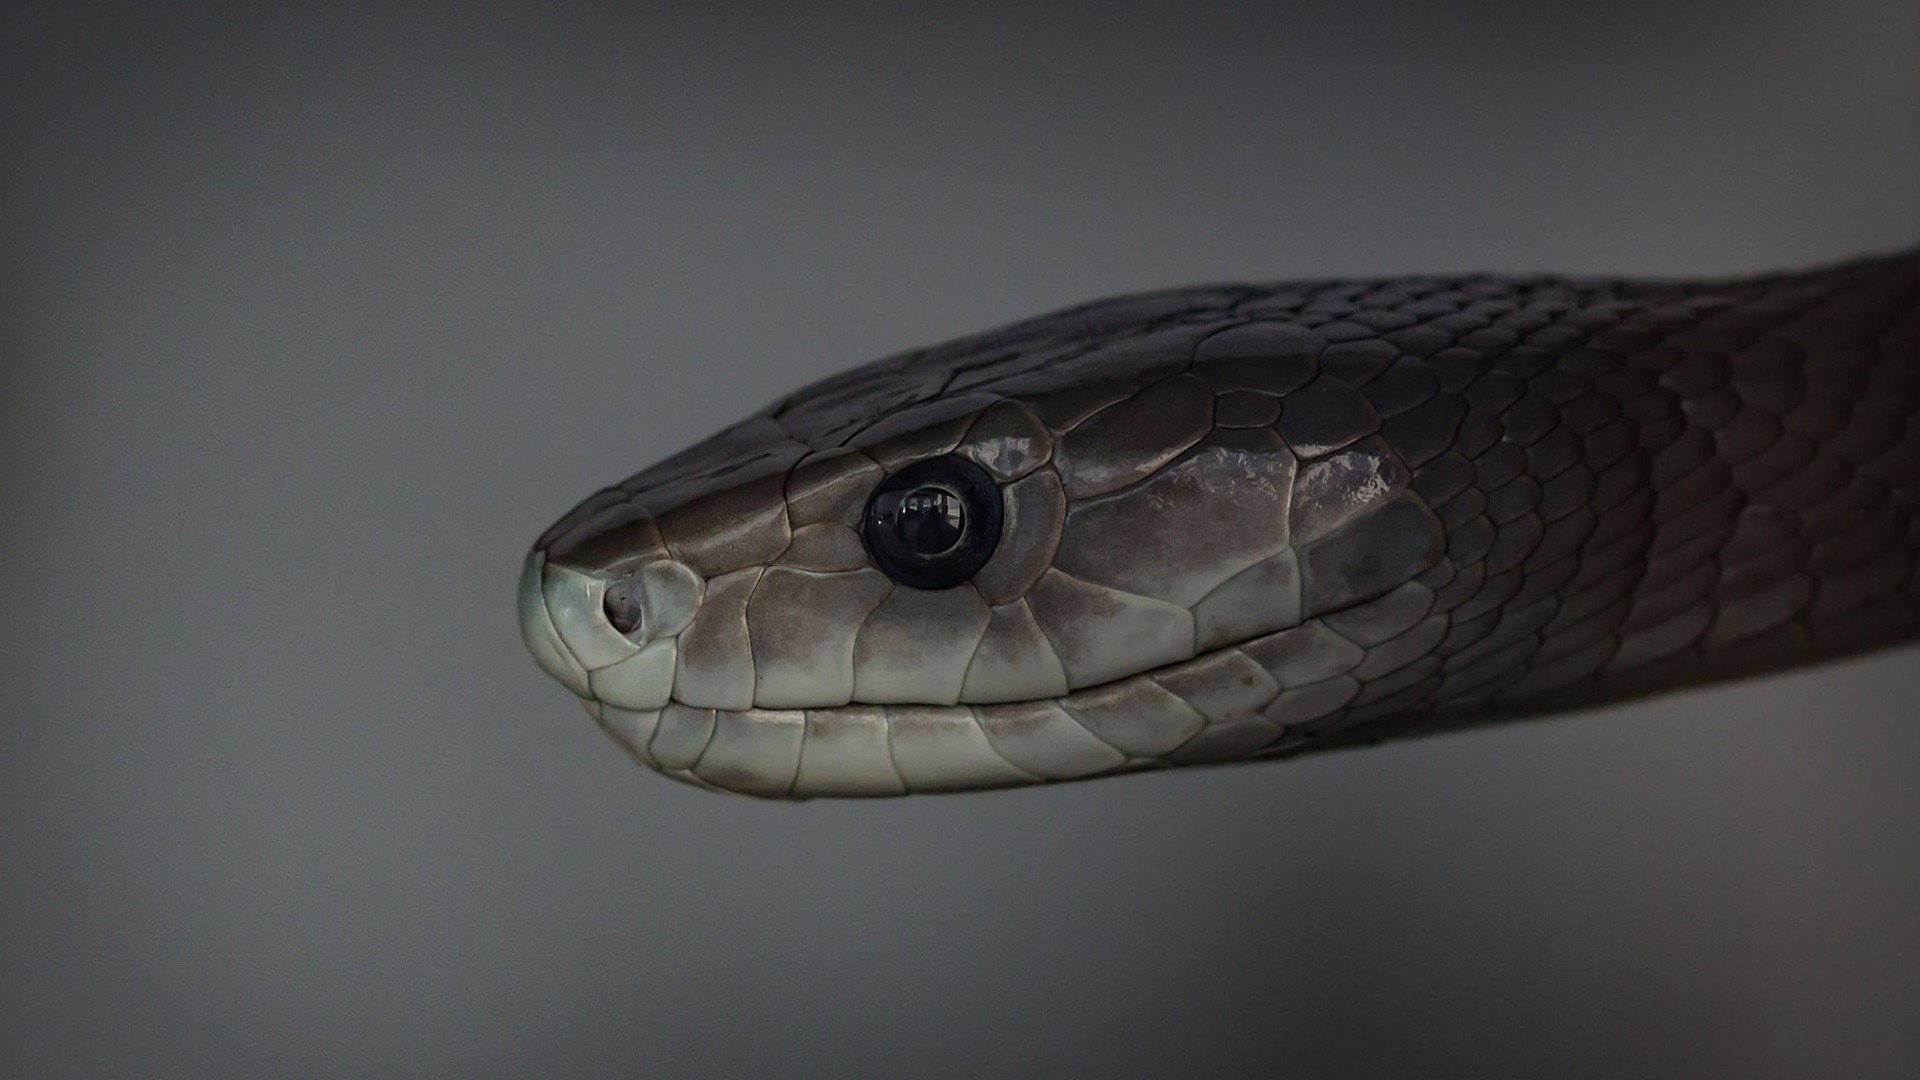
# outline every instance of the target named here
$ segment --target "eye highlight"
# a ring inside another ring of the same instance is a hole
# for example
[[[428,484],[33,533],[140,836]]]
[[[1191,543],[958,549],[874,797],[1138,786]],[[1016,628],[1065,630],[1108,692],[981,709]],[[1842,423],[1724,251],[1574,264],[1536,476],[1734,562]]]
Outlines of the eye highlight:
[[[969,580],[989,559],[998,543],[1003,521],[1002,493],[985,469],[966,458],[950,454],[913,463],[884,480],[868,500],[861,533],[867,550],[877,567],[899,584],[928,591],[949,588]]]

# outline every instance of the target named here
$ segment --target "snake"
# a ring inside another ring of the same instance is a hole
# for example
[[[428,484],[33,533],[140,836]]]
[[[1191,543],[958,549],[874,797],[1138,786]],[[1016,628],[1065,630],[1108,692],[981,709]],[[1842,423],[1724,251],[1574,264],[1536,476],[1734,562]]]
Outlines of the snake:
[[[581,502],[541,534],[524,561],[517,590],[520,632],[533,656],[637,762],[694,786],[766,798],[863,797],[1008,788],[1165,768],[1269,760],[1553,715],[1891,646],[1920,635],[1920,248],[1804,269],[1693,279],[1474,274],[1209,285],[1116,296],[871,362],[789,393],[761,411]]]

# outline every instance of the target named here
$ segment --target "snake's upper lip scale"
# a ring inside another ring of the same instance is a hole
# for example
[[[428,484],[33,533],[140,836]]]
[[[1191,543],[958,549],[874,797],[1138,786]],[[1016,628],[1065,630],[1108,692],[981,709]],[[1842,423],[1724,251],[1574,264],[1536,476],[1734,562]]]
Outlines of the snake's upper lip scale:
[[[547,562],[545,551],[535,549],[526,557],[518,587],[519,620],[523,639],[541,667],[590,704],[599,698],[593,687],[591,673],[624,660],[643,650],[597,615],[606,584],[605,576]],[[1201,651],[1188,659],[1143,673],[1148,675],[1197,661],[1235,647],[1237,643]],[[1336,616],[1371,602],[1376,597],[1368,597],[1317,616]],[[990,704],[1021,705],[1050,699],[1038,698]],[[1075,688],[1085,693],[1122,680]]]

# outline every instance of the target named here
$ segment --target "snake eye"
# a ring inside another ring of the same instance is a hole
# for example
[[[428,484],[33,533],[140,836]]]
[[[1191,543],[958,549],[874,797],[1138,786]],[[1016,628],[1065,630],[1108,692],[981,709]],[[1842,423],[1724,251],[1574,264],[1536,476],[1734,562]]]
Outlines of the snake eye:
[[[866,507],[863,528],[865,546],[876,565],[894,581],[920,590],[946,589],[969,580],[989,559],[999,540],[1003,517],[1001,490],[989,474],[971,460],[952,454],[917,462],[888,477],[875,490]]]

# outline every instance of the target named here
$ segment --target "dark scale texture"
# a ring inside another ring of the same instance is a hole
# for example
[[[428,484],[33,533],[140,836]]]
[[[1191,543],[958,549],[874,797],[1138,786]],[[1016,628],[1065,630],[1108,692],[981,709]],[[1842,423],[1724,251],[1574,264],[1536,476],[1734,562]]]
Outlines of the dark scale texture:
[[[1434,649],[1441,678],[1390,715],[1360,726],[1337,714],[1318,723],[1326,738],[1295,743],[1293,750],[1388,737],[1597,702],[1827,657],[1912,636],[1920,608],[1914,537],[1920,533],[1920,340],[1920,260],[1907,256],[1798,277],[1755,280],[1705,288],[1621,288],[1599,303],[1572,295],[1481,301],[1468,307],[1476,327],[1436,354],[1442,394],[1415,423],[1385,426],[1386,437],[1416,466],[1413,487],[1432,498],[1448,528],[1448,581],[1437,589],[1435,608],[1453,624]]]

